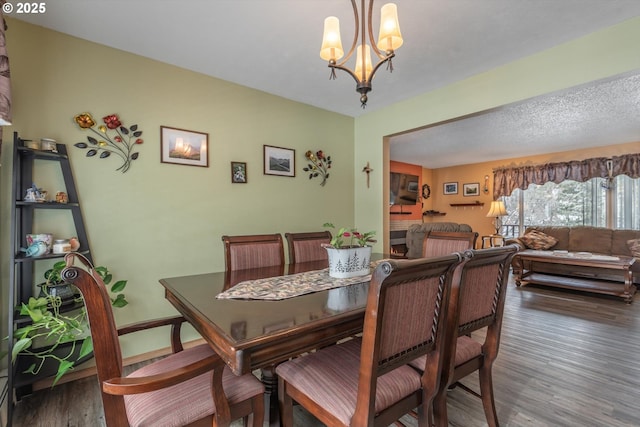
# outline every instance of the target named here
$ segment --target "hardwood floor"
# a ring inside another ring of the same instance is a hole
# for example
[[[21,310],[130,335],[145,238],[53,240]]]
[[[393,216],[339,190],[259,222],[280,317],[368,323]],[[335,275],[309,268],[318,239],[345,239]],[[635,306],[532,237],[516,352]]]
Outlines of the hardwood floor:
[[[516,289],[511,279],[508,289],[500,353],[494,367],[494,385],[498,415],[502,426],[527,427],[556,426],[606,427],[640,426],[640,298],[636,295],[634,304],[628,305],[619,299],[531,286]],[[13,425],[19,427],[99,427],[104,425],[97,381],[91,377],[37,392],[18,403]],[[449,392],[449,414],[451,426],[466,427],[486,426],[480,400],[457,388]],[[322,425],[296,406],[296,426],[311,427]],[[464,382],[477,391],[477,374]],[[414,419],[405,417],[407,426],[416,426]]]

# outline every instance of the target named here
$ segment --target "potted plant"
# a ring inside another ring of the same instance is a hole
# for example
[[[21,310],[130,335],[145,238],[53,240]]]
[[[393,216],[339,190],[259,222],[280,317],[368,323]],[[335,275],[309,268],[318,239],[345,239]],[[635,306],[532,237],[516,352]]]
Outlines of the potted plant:
[[[19,356],[30,356],[34,361],[24,372],[36,375],[40,372],[46,362],[52,360],[59,364],[53,385],[80,360],[92,353],[93,347],[88,327],[86,311],[83,305],[76,310],[66,311],[62,308],[71,302],[82,302],[82,297],[71,285],[61,280],[60,273],[66,266],[65,261],[59,261],[43,274],[46,281],[40,285],[42,294],[37,298],[31,297],[27,303],[23,302],[19,308],[21,315],[30,317],[31,323],[14,331],[15,342],[12,352],[12,363],[16,362]],[[99,266],[94,269],[115,296],[111,300],[113,307],[124,307],[129,303],[122,292],[127,284],[127,280],[119,280],[111,284],[113,277],[107,267]],[[80,341],[81,345],[79,352],[76,347]]]
[[[374,238],[376,231],[370,231],[362,234],[354,228],[341,228],[333,236],[329,245],[323,245],[327,251],[329,262],[329,276],[336,278],[346,278],[370,274],[371,245],[368,244],[377,242]],[[332,223],[325,223],[323,227],[335,228]]]

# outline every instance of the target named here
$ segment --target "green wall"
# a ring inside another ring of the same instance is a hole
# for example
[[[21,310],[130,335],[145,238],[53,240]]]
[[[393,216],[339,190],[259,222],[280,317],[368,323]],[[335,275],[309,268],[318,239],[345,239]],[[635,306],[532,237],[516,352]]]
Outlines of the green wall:
[[[12,134],[15,130],[25,139],[54,138],[68,147],[95,263],[109,266],[117,278],[129,279],[126,293],[131,305],[115,312],[118,324],[177,313],[165,299],[159,278],[224,270],[222,235],[322,230],[322,224],[330,220],[337,225],[353,226],[354,210],[353,199],[354,187],[353,118],[347,117],[48,30],[8,18],[7,42],[11,63],[14,125],[3,129],[1,190],[2,312],[6,313],[9,266],[9,229],[11,182]],[[85,151],[72,146],[79,141],[86,141],[87,132],[77,128],[72,117],[87,110],[98,120],[110,113],[117,113],[125,125],[139,124],[144,142],[139,148],[140,156],[126,174],[114,171],[120,164],[116,158],[85,158]],[[209,168],[160,163],[160,125],[209,133]],[[263,175],[263,144],[295,149],[296,178]],[[305,151],[322,149],[333,157],[332,174],[323,188],[318,178],[310,180],[303,170]],[[37,219],[37,230],[68,238],[73,233],[70,216],[56,214]],[[138,337],[122,341],[126,356],[169,345],[152,335],[142,340]],[[63,189],[58,170],[43,164],[44,171],[36,177],[36,184],[54,193]],[[242,161],[248,164],[248,184],[231,184],[230,161]],[[39,260],[38,270],[43,271],[50,264]],[[6,314],[2,314],[3,331],[6,331]],[[189,330],[186,340],[196,335]]]

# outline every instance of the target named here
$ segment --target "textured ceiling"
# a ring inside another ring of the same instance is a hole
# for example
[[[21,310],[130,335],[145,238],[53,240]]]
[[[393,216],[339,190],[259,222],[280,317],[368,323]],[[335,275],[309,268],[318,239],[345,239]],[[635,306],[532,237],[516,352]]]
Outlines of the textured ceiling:
[[[586,85],[534,98],[521,102],[418,130],[391,138],[390,156],[393,160],[435,168],[554,152],[632,142],[640,141],[640,74],[631,74]]]
[[[324,17],[334,15],[340,17],[343,43],[347,49],[353,34],[353,17],[348,0],[109,0],[53,0],[46,3],[46,13],[10,16],[78,37],[332,111],[355,117],[452,83],[640,15],[640,0],[397,0],[401,28],[405,41],[394,59],[394,72],[390,74],[381,68],[375,78],[367,109],[361,110],[353,79],[344,72],[339,72],[337,81],[329,81],[329,70],[318,55]],[[491,140],[473,139],[489,153],[498,149]],[[442,166],[450,156],[443,146],[438,146]],[[478,125],[498,130],[505,124],[496,119],[492,124]],[[378,20],[379,8],[384,2],[378,1],[374,10],[374,23]],[[606,123],[605,111],[601,111],[600,122]],[[522,119],[530,128],[535,122]],[[549,120],[542,120],[550,133]],[[536,136],[532,128],[527,139]]]

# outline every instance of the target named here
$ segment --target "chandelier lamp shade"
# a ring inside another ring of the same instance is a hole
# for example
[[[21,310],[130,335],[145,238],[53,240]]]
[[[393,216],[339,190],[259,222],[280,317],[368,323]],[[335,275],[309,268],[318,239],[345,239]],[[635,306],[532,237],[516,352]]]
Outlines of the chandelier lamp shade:
[[[324,32],[320,55],[322,59],[328,61],[328,65],[331,69],[330,79],[336,79],[336,68],[345,71],[351,75],[356,82],[356,91],[361,94],[361,106],[365,109],[368,98],[366,94],[372,90],[371,82],[376,72],[382,64],[387,63],[387,68],[391,73],[393,70],[392,59],[395,55],[395,50],[399,48],[403,43],[397,15],[397,5],[389,2],[381,7],[380,23],[377,43],[374,42],[372,20],[374,0],[361,0],[359,11],[355,0],[351,0],[355,22],[354,38],[350,49],[345,57],[342,45],[338,18],[334,16],[327,17],[324,22]],[[345,65],[356,52],[356,62],[353,71]],[[379,61],[374,66],[372,61],[371,48]],[[368,8],[364,9],[367,2]]]
[[[500,230],[502,226],[502,222],[501,217],[508,215],[506,209],[505,205],[503,201],[492,201],[489,212],[488,211],[487,217],[491,217],[495,218],[494,225],[495,229],[495,234],[496,236],[500,235]]]

